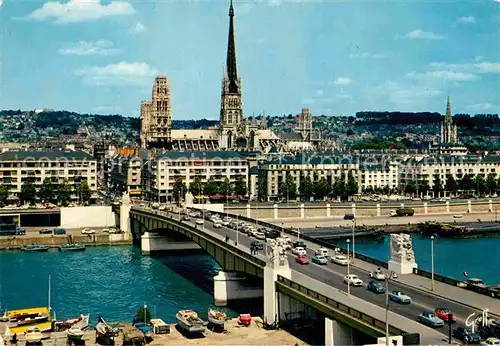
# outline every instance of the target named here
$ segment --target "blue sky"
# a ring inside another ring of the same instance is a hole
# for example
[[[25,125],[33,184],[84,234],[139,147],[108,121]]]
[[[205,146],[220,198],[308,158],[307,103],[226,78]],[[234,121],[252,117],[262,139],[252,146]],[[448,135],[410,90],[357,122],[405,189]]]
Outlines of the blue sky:
[[[499,113],[500,106],[500,0],[450,1],[445,0],[417,1],[289,1],[281,0],[235,1],[235,25],[238,66],[242,78],[245,115],[298,113],[302,107],[309,107],[315,115],[352,115],[359,110],[445,111],[446,95],[451,94],[454,112],[481,113]],[[228,23],[228,1],[164,0],[159,1],[53,0],[0,0],[0,27],[2,75],[0,109],[50,108],[92,113],[117,113],[129,116],[139,116],[140,100],[150,99],[155,74],[167,74],[171,87],[173,119],[219,119],[220,87],[226,52]]]

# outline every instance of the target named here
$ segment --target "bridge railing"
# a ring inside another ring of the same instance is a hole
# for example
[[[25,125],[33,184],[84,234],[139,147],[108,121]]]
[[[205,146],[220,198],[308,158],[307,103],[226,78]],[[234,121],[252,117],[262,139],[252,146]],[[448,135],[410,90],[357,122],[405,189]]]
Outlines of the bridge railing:
[[[365,313],[355,309],[347,305],[341,303],[329,297],[323,295],[309,288],[288,279],[279,275],[277,279],[279,283],[308,296],[332,308],[348,315],[354,319],[374,327],[384,333],[386,325],[385,322],[375,318]],[[389,333],[392,335],[402,335],[407,333],[409,331],[404,331],[389,324]]]
[[[253,262],[257,264],[262,267],[266,266],[266,262],[238,248],[231,245],[207,232],[203,232],[203,231],[190,225],[174,219],[167,213],[162,211],[158,211],[145,208],[135,207],[134,205],[133,209],[139,212],[151,214],[165,218],[168,223],[168,221],[172,222],[179,223],[184,227],[189,229],[193,233],[203,237],[212,242],[218,245],[223,248],[227,248],[231,251],[236,253],[239,256],[244,258],[250,262]]]

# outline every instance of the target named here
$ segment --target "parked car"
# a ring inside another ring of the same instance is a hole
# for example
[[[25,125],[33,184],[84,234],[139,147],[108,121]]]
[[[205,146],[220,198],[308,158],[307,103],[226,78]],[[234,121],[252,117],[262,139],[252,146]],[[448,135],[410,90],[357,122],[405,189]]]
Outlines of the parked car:
[[[83,230],[82,228],[81,234],[95,234],[96,232],[95,230],[88,228],[84,228]]]
[[[347,284],[355,287],[359,287],[363,285],[363,282],[357,275],[351,274],[345,276],[343,281]]]
[[[386,289],[380,282],[371,280],[367,286],[367,288],[368,290],[378,294],[387,292],[386,291]]]
[[[344,255],[336,255],[331,257],[331,262],[334,263],[345,266],[349,263],[349,259]]]
[[[318,264],[323,265],[327,265],[328,261],[328,260],[325,256],[321,255],[316,255],[311,258],[312,262]]]
[[[399,291],[396,290],[390,293],[389,294],[389,299],[395,302],[402,304],[410,304],[412,300],[410,296],[407,295],[400,291]]]
[[[436,316],[432,311],[423,311],[418,317],[418,321],[430,327],[443,327],[444,325],[444,321]]]
[[[453,336],[458,339],[463,341],[466,343],[478,343],[482,340],[481,339],[480,335],[476,333],[472,333],[472,331],[469,327],[465,326],[462,325],[453,331]]]
[[[463,218],[463,215],[461,214],[456,214],[452,216],[454,217],[452,218],[458,218],[456,219],[460,218]]]
[[[436,308],[435,311],[434,311],[437,317],[447,322],[449,321],[449,315],[451,314],[452,322],[456,322],[456,317],[453,313],[452,314],[449,309],[443,308]]]
[[[344,220],[353,220],[355,219],[355,215],[351,213],[346,213],[344,216]]]
[[[307,254],[306,250],[302,247],[295,247],[292,249],[292,253],[296,255],[305,255]]]
[[[309,258],[307,256],[303,255],[298,255],[296,258],[296,262],[302,264],[309,264]]]
[[[54,229],[53,233],[55,234],[53,235],[64,235],[66,234],[66,230],[62,228],[57,228],[59,229]],[[95,234],[95,231],[94,232]]]
[[[43,229],[39,231],[39,234],[52,234],[53,232],[53,230],[47,229]]]
[[[379,269],[376,270],[369,273],[370,278],[372,278],[376,280],[380,280],[381,281],[386,280],[386,275]]]

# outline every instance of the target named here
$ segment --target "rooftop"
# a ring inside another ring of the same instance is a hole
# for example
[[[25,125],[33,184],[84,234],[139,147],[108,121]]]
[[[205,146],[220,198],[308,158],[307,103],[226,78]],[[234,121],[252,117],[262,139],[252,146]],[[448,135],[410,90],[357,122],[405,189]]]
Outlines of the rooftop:
[[[82,151],[7,151],[0,154],[0,161],[23,161],[29,159],[39,160],[42,159],[56,159],[61,158],[68,159],[95,160],[94,157]]]
[[[219,151],[197,152],[181,152],[171,151],[158,156],[158,159],[166,159],[175,160],[182,159],[186,160],[191,159],[219,159],[223,160],[232,159],[239,159],[243,160],[245,159],[239,152],[233,151]]]

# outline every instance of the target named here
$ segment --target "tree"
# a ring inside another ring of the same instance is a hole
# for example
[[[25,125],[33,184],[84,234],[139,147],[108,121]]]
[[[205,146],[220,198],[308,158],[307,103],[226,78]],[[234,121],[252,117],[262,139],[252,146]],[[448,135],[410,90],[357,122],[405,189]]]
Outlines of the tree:
[[[190,182],[189,188],[190,192],[195,196],[198,196],[202,194],[203,190],[203,184],[200,177],[199,176],[195,176],[195,177],[191,183]]]
[[[332,190],[333,196],[335,198],[343,198],[346,187],[343,178],[336,177],[334,182]]]
[[[0,185],[0,206],[2,206],[6,205],[8,200],[9,194],[9,189],[4,185]]]
[[[453,176],[454,175],[448,175],[447,178],[445,186],[447,191],[452,192],[450,193],[456,194],[458,187],[458,185],[456,181]]]
[[[56,199],[60,205],[64,206],[68,205],[71,199],[71,188],[67,181],[65,179],[63,182],[59,184],[56,190]]]
[[[219,185],[212,179],[210,179],[204,186],[204,194],[208,196],[212,196],[216,195],[219,191]]]
[[[346,195],[346,197],[348,197],[358,193],[358,184],[352,172],[350,172],[348,178],[345,191]]]
[[[20,195],[19,196],[20,200],[22,203],[26,203],[33,204],[36,199],[36,189],[33,183],[32,179],[25,179],[21,187]]]
[[[182,196],[184,196],[187,190],[186,185],[182,179],[181,178],[177,178],[175,182],[173,188],[173,194],[174,200],[178,201],[180,203]]]
[[[327,180],[323,177],[314,185],[314,193],[316,197],[317,198],[322,199],[327,196],[331,193],[331,187]]]
[[[490,173],[487,178],[486,181],[486,187],[487,191],[489,194],[493,194],[496,192],[497,188],[497,180],[494,173]]]
[[[234,185],[234,191],[237,196],[245,196],[247,193],[247,185],[245,181],[242,176],[239,176]]]
[[[300,193],[302,198],[311,197],[313,196],[314,190],[314,186],[309,175],[306,175],[302,180],[300,185],[299,190]]]
[[[282,198],[291,199],[295,199],[297,195],[297,187],[293,178],[290,173],[287,173],[285,180],[280,182],[279,187],[279,193]]]
[[[150,307],[142,306],[137,310],[133,322],[133,324],[138,323],[145,323],[149,324],[151,320],[152,316],[151,312],[149,308]]]
[[[48,178],[45,178],[39,190],[39,194],[38,195],[42,202],[45,203],[51,202],[52,203],[55,199],[54,189],[54,185],[52,184],[51,179],[47,177]]]
[[[459,182],[459,185],[460,189],[464,191],[468,191],[472,189],[474,184],[473,183],[471,176],[469,174],[465,174]]]
[[[413,194],[417,192],[417,182],[412,180],[409,180],[404,187],[404,192],[408,194]]]
[[[233,191],[230,181],[228,177],[226,177],[224,181],[221,185],[220,189],[220,193],[226,196],[231,195]]]
[[[90,199],[91,195],[91,193],[90,188],[86,179],[85,179],[78,185],[76,189],[80,199],[80,202],[84,203],[88,203]]]
[[[435,195],[439,195],[443,190],[443,185],[439,175],[437,174],[435,175],[434,176],[433,186],[432,190],[434,191]]]
[[[475,188],[477,194],[484,194],[486,190],[486,183],[483,177],[479,175],[477,175],[474,180],[474,184]]]
[[[425,180],[420,180],[417,185],[417,190],[422,193],[425,193],[427,196],[427,193],[429,189],[429,184],[427,179],[423,179]]]

